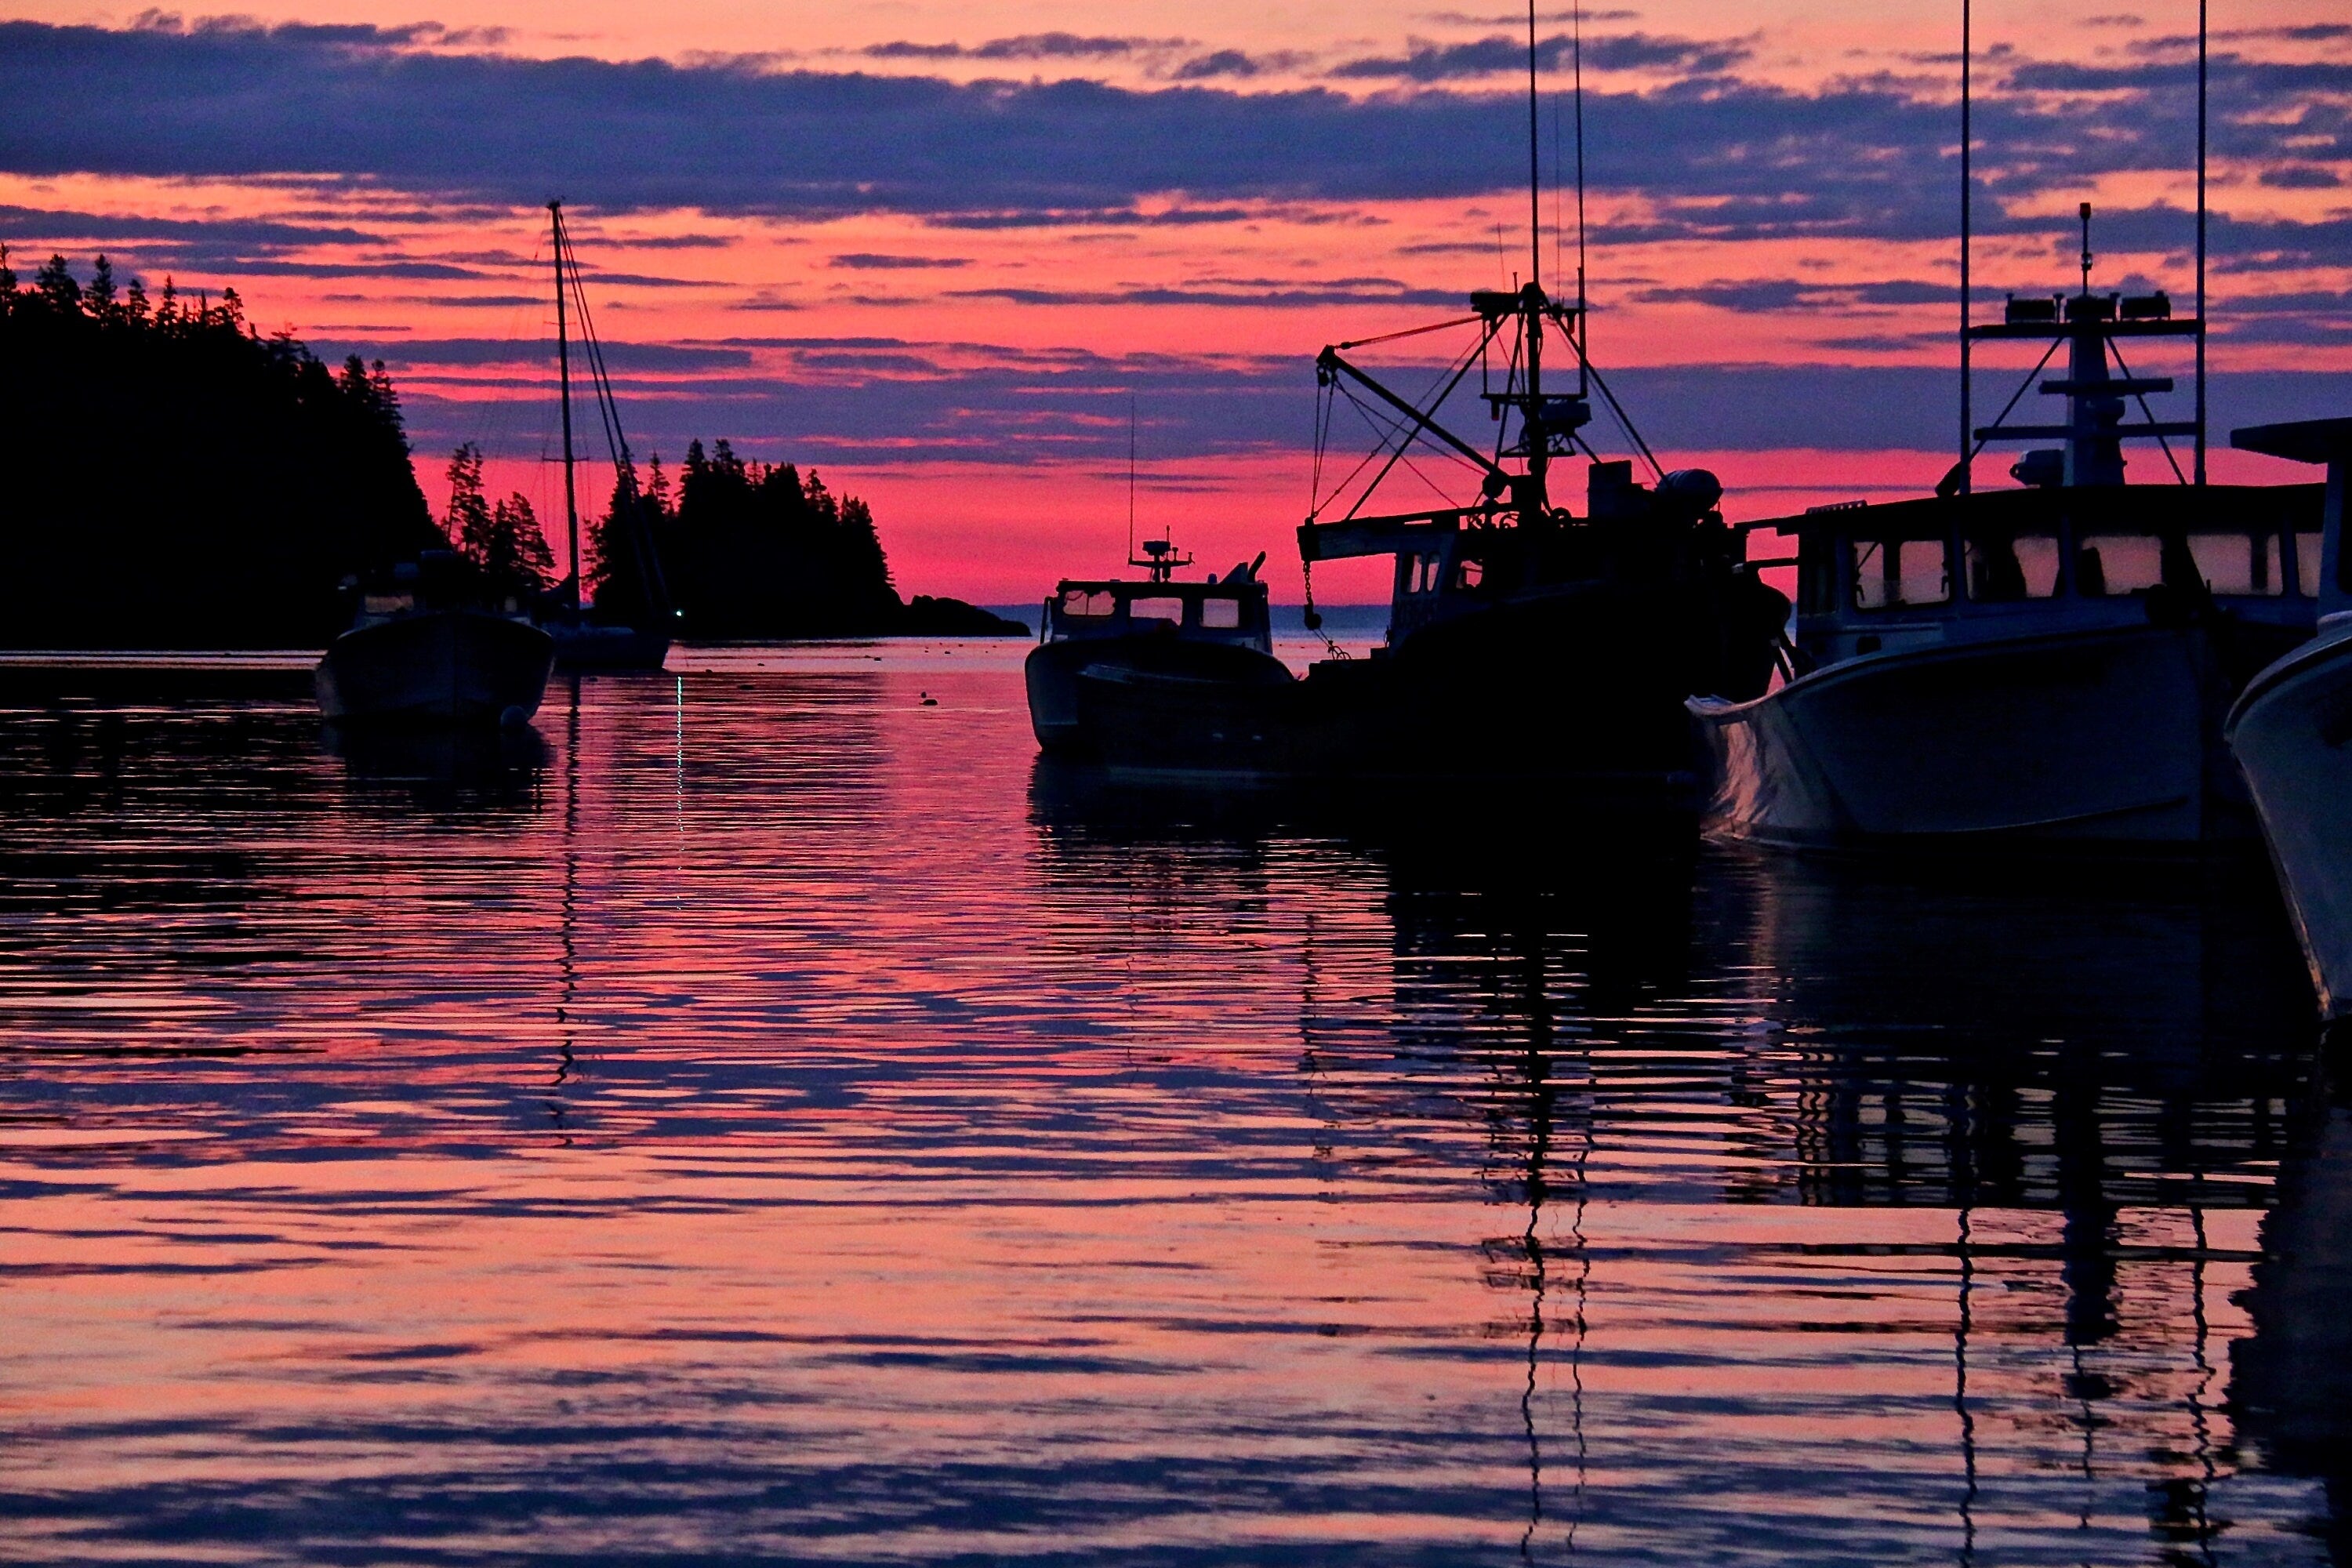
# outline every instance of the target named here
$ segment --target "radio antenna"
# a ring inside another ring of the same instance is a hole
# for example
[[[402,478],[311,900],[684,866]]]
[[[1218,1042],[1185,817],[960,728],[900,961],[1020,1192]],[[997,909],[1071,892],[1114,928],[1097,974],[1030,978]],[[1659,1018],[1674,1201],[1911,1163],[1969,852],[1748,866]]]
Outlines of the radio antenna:
[[[1528,115],[1530,249],[1530,283],[1540,286],[1540,178],[1538,80],[1537,0],[1529,0],[1528,13]]]
[[[1578,263],[1576,270],[1577,343],[1580,393],[1586,381],[1589,342],[1586,289],[1587,263],[1584,101],[1581,79],[1580,0],[1571,7],[1574,119],[1576,209],[1578,238]]]

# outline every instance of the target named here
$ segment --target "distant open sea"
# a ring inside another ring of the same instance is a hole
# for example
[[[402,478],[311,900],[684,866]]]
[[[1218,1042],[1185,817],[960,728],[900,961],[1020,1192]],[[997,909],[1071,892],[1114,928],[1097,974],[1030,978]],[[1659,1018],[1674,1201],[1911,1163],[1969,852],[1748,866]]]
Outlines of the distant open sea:
[[[557,681],[530,731],[499,739],[330,741],[305,698],[191,680],[0,697],[0,1560],[156,1563],[1642,1564],[2322,1564],[2348,1539],[2346,1261],[2352,1236],[2352,1108],[2323,1053],[2294,945],[2260,867],[2153,879],[2102,871],[2038,879],[1758,858],[1524,797],[1384,816],[1319,799],[1144,792],[1039,760],[1022,699],[1020,640],[678,648],[668,673]]]
[[[1339,640],[1377,641],[1385,634],[1391,607],[1385,603],[1377,605],[1318,605],[1327,630]],[[1271,605],[1274,629],[1278,637],[1310,637],[1303,621],[1303,605]],[[994,614],[1018,621],[1034,632],[1038,630],[1041,604],[1037,599],[1016,605],[992,605],[982,606]]]

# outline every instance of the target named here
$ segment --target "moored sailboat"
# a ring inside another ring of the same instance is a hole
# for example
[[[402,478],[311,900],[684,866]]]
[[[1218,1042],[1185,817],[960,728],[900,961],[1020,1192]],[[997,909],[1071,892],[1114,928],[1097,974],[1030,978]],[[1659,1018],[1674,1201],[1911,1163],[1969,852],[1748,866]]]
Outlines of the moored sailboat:
[[[670,644],[675,614],[635,482],[635,472],[599,341],[595,333],[560,200],[549,202],[554,278],[568,575],[541,603],[539,622],[554,639],[558,663],[573,670],[652,670],[663,668]],[[609,456],[616,472],[613,534],[627,545],[629,575],[638,590],[630,617],[597,614],[597,606],[584,604],[572,420],[570,322],[575,317]]]

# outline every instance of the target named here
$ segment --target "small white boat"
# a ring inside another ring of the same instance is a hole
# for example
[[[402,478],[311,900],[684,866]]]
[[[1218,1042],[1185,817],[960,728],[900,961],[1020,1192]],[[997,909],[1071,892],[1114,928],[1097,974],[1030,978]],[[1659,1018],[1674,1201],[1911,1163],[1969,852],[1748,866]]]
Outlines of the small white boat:
[[[393,581],[382,591],[363,593],[354,626],[331,643],[314,672],[315,689],[322,719],[341,725],[480,726],[526,723],[540,705],[553,657],[554,641],[519,610],[481,607],[434,594],[436,575],[457,571],[455,560],[428,560],[395,567]]]
[[[2347,484],[2352,481],[2352,417],[2245,428],[2233,433],[2233,446],[2327,466],[2321,568],[2319,636],[2255,674],[2226,719],[2226,738],[2244,773],[2325,1014],[2332,1019],[2352,1012],[2352,602],[2342,550]]]

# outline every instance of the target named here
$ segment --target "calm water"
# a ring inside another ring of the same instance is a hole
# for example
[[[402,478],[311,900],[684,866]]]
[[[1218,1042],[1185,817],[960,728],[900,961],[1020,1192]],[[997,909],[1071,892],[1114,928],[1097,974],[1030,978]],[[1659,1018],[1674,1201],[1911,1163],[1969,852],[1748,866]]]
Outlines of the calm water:
[[[2352,1119],[2328,1081],[2294,955],[2260,879],[2088,875],[2022,890],[2002,878],[1843,870],[1700,851],[1543,804],[1469,798],[1404,821],[1250,800],[1182,808],[1038,770],[1011,645],[680,654],[684,673],[554,688],[527,742],[334,753],[291,697],[0,715],[0,1554],[14,1559],[334,1563],[437,1562],[2158,1563],[2326,1562],[2352,1509],[2343,1459]]]

